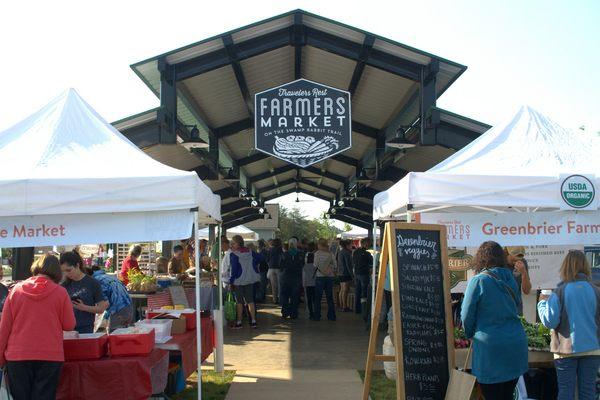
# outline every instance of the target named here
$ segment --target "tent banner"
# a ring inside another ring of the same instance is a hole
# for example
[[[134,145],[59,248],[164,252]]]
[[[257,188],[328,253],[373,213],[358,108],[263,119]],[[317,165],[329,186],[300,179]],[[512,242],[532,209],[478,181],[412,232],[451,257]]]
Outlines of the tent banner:
[[[27,247],[65,245],[74,245],[86,243],[123,243],[182,239],[189,238],[192,232],[194,214],[187,210],[120,213],[78,214],[67,214],[32,216],[0,217],[0,247]]]
[[[544,245],[584,245],[600,243],[600,212],[594,211],[562,211],[558,212],[550,212],[470,213],[424,213],[419,216],[422,223],[446,225],[448,245],[452,247],[476,247],[485,241],[493,240],[504,246],[510,246],[521,245],[525,246]]]

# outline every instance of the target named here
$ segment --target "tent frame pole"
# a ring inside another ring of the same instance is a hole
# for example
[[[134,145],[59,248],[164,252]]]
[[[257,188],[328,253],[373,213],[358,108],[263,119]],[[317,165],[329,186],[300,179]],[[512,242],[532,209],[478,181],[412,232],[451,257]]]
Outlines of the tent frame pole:
[[[197,396],[198,400],[201,400],[202,396],[201,392],[202,380],[201,366],[202,362],[202,342],[201,338],[202,334],[201,327],[201,315],[200,292],[200,283],[201,279],[200,275],[201,271],[200,264],[199,233],[199,214],[196,210],[194,213],[194,243],[195,277],[196,314],[196,323],[197,359]]]
[[[377,253],[378,250],[377,245],[377,223],[375,220],[373,223],[373,235],[372,233],[373,241],[373,260],[371,282],[371,289],[372,287],[371,296],[371,318],[374,314],[375,310],[375,295],[376,289],[375,291],[377,275],[377,264],[378,260]]]
[[[219,250],[218,255],[217,278],[217,300],[218,306],[214,313],[215,335],[216,341],[214,351],[214,369],[216,373],[224,373],[224,339],[223,300],[223,288],[221,280],[222,249],[221,246],[222,224],[219,224],[218,227],[216,240],[218,241]],[[218,245],[216,241],[214,245]]]

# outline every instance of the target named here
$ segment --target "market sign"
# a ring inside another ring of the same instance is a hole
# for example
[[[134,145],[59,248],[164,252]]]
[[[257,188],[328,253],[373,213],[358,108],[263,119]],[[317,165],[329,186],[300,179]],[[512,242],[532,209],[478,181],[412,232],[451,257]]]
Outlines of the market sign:
[[[262,92],[255,94],[255,148],[260,151],[300,167],[307,167],[351,148],[351,114],[350,93],[321,84],[304,79],[300,79]]]
[[[472,268],[473,256],[469,254],[464,250],[450,249],[448,251],[448,267],[450,278],[450,288],[453,289],[461,282],[464,282],[468,280],[467,271]]]
[[[422,223],[428,223],[445,225],[448,233],[447,237],[449,247],[477,247],[482,243],[489,240],[495,241],[504,246],[562,245],[582,245],[600,243],[600,212],[590,212],[560,211],[562,212],[498,213],[451,213],[423,213],[420,218]]]
[[[596,179],[580,175],[562,175],[560,178],[561,183],[560,190],[561,197],[564,202],[560,204],[562,209],[596,209],[595,203],[595,188],[593,182]]]
[[[0,217],[0,247],[25,247],[71,245],[96,242],[105,243],[118,243],[156,241],[165,239],[172,240],[187,238],[192,230],[193,220],[193,214],[188,209],[147,212],[102,213],[94,214],[70,214]]]

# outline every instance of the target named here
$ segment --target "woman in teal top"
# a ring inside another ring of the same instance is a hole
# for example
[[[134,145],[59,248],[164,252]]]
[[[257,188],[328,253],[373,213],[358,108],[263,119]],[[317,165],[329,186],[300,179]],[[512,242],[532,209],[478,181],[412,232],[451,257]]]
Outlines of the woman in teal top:
[[[528,357],[527,338],[518,316],[518,307],[521,302],[521,296],[511,270],[507,268],[503,249],[497,242],[489,241],[481,245],[475,258],[475,270],[478,274],[469,281],[463,302],[461,316],[466,336],[473,339],[472,373],[476,376],[486,400],[501,399],[510,400],[519,377],[528,370]]]

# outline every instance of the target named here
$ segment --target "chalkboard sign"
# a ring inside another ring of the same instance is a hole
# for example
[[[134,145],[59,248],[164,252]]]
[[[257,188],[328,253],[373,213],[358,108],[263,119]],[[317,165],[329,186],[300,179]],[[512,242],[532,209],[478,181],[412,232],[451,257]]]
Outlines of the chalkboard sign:
[[[450,378],[450,374],[454,367],[454,347],[451,317],[450,286],[445,226],[439,225],[428,225],[393,222],[388,222],[385,227],[380,260],[380,266],[373,316],[373,321],[378,321],[383,298],[383,289],[387,274],[391,274],[390,278],[392,297],[395,356],[376,354],[377,342],[377,323],[372,321],[363,392],[363,400],[367,400],[369,396],[374,361],[396,361],[397,371],[397,400],[444,400]]]
[[[395,277],[398,290],[394,295],[400,297],[400,307],[401,343],[405,396],[406,400],[435,400],[444,398],[449,379],[448,332],[447,328],[446,299],[444,284],[447,273],[442,261],[442,246],[439,230],[430,231],[411,229],[394,229],[398,272]]]

